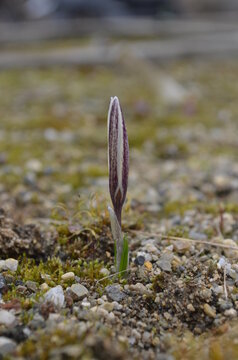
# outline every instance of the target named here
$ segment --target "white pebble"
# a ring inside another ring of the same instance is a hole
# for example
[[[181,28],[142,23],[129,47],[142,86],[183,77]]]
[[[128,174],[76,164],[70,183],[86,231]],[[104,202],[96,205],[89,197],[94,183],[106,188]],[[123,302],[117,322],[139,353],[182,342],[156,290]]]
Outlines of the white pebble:
[[[9,271],[15,272],[17,269],[18,265],[18,261],[16,259],[10,258],[5,260],[5,265],[6,269],[11,270]]]
[[[64,294],[62,286],[58,285],[58,286],[52,288],[44,295],[45,301],[47,301],[51,302],[56,306],[60,308],[63,307],[65,298],[64,299]]]
[[[16,320],[15,316],[11,313],[9,311],[5,310],[1,309],[3,310],[0,310],[0,324],[7,326],[11,326],[15,321]]]
[[[74,272],[68,272],[64,274],[61,276],[61,279],[66,282],[72,280],[74,280],[75,276]]]

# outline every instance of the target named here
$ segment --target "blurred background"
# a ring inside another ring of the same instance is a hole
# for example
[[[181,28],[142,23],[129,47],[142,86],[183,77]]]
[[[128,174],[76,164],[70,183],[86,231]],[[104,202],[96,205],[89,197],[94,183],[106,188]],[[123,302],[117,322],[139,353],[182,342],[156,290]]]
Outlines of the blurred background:
[[[0,0],[0,203],[18,217],[27,219],[48,217],[55,204],[62,202],[74,208],[77,197],[101,192],[107,194],[106,118],[110,96],[117,95],[120,99],[127,123],[131,150],[130,195],[134,208],[162,216],[178,210],[184,202],[193,206],[210,201],[236,201],[238,168],[235,162],[237,147],[238,50],[238,1],[234,0],[69,0]]]
[[[93,17],[98,16],[102,17],[109,16],[152,16],[153,18],[166,16],[177,15],[216,12],[237,10],[237,0],[231,0],[224,1],[220,0],[203,0],[199,1],[193,0],[100,0],[25,0],[1,0],[1,15],[2,19],[19,20],[33,19],[46,17],[51,18],[76,18],[82,16]]]

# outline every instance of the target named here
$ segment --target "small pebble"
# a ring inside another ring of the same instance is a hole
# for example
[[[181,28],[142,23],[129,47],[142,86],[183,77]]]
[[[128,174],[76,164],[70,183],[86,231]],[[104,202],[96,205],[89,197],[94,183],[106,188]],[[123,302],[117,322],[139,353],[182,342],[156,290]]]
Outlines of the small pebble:
[[[83,299],[86,295],[87,297],[88,291],[86,287],[82,285],[77,283],[78,284],[73,284],[70,288],[70,289],[72,296],[72,297],[75,301]]]
[[[134,261],[137,266],[142,266],[143,265],[145,261],[145,257],[140,255],[141,256],[136,257],[135,261]]]
[[[187,307],[188,311],[193,312],[195,311],[195,308],[194,307],[191,303],[187,305]]]
[[[6,270],[5,260],[0,260],[0,271],[5,270]]]
[[[131,291],[136,292],[140,294],[148,294],[149,292],[147,288],[141,283],[136,283],[135,285],[133,284],[130,285],[129,288]]]
[[[132,335],[137,339],[135,340],[140,340],[141,339],[141,335],[136,329],[132,329]]]
[[[0,274],[0,293],[4,291],[5,288],[6,290],[7,286],[6,281],[3,275]]]
[[[40,286],[40,290],[44,292],[48,290],[49,288],[48,284],[46,283],[42,283]]]
[[[200,296],[201,298],[205,300],[209,300],[211,297],[212,293],[210,289],[203,289],[202,291],[201,289]]]
[[[37,159],[32,159],[28,160],[26,164],[26,168],[31,171],[38,172],[40,172],[42,169],[42,163]]]
[[[74,280],[75,276],[74,272],[68,272],[64,274],[61,276],[61,278],[64,282],[68,282],[69,281]]]
[[[224,252],[226,257],[233,259],[238,259],[238,248],[237,244],[234,240],[230,239],[225,239],[224,241],[223,239],[223,244],[227,246],[231,246],[232,247],[237,248],[237,250],[229,249],[224,248]]]
[[[62,286],[58,285],[58,286],[52,288],[45,293],[44,296],[46,302],[52,302],[56,307],[61,308],[63,307],[65,299],[63,290]]]
[[[27,288],[28,289],[32,291],[32,292],[36,292],[38,287],[38,284],[36,282],[32,281],[26,281],[25,285]]]
[[[232,309],[225,310],[224,314],[225,316],[233,318],[237,316],[237,311],[235,309],[231,308]]]
[[[173,254],[170,252],[166,252],[162,254],[160,258],[157,262],[157,265],[164,271],[170,272],[172,271],[171,264],[173,258]]]
[[[147,270],[151,271],[152,269],[152,263],[148,261],[147,260],[144,264],[144,266],[145,266]]]
[[[17,345],[16,342],[4,336],[0,336],[0,355],[3,356],[4,356],[12,352],[16,349]]]
[[[216,316],[216,312],[210,305],[206,303],[203,307],[205,314],[212,318],[215,318]]]
[[[84,299],[81,304],[83,308],[88,309],[90,309],[91,305],[92,304],[88,301],[84,301]]]
[[[207,240],[207,235],[202,233],[197,232],[193,230],[192,229],[189,233],[189,236],[188,237],[195,240]]]
[[[142,336],[142,339],[144,343],[149,343],[150,341],[151,336],[149,332],[147,331],[145,331]]]
[[[12,313],[6,310],[0,309],[0,324],[7,326],[10,326],[15,322],[16,318]]]
[[[108,276],[110,273],[110,271],[108,269],[104,268],[103,267],[100,271],[100,274],[104,277]]]
[[[113,302],[106,302],[100,306],[102,308],[108,311],[109,312],[110,312],[114,309],[114,305]]]
[[[16,272],[18,265],[18,261],[16,259],[10,258],[5,260],[5,265],[6,269],[12,271],[12,272]]]
[[[106,293],[110,300],[118,302],[122,301],[126,296],[125,293],[120,290],[118,286],[110,285],[108,285],[105,289]]]

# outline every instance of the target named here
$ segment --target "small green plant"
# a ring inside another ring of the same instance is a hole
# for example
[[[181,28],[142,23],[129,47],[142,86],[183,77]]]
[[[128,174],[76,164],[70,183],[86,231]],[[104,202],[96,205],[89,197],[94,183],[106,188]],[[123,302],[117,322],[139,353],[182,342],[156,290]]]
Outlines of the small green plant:
[[[117,271],[121,272],[126,270],[128,266],[128,241],[126,236],[123,236],[121,228],[121,217],[122,209],[126,196],[128,183],[129,161],[129,149],[128,138],[124,119],[118,98],[113,96],[110,103],[108,115],[108,156],[109,178],[109,189],[112,202],[114,208],[108,207],[110,216],[112,233],[115,244],[115,258]]]

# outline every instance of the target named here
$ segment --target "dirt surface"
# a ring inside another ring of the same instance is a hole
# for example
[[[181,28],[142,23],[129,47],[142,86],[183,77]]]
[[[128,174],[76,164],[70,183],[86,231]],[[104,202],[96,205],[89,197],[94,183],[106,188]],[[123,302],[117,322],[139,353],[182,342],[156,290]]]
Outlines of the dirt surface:
[[[111,68],[100,66],[81,70],[76,68],[61,68],[0,72],[1,95],[0,100],[1,121],[0,139],[0,355],[7,359],[142,359],[179,360],[185,359],[234,360],[238,358],[237,334],[238,287],[238,203],[237,128],[238,66],[235,61],[204,62],[194,61],[172,63],[158,67],[146,62],[124,58]],[[130,146],[130,169],[128,195],[122,218],[123,230],[128,235],[130,250],[130,264],[128,272],[122,276],[115,276],[113,245],[107,209],[109,202],[107,168],[106,119],[109,100],[114,94],[120,98],[127,126]]]

